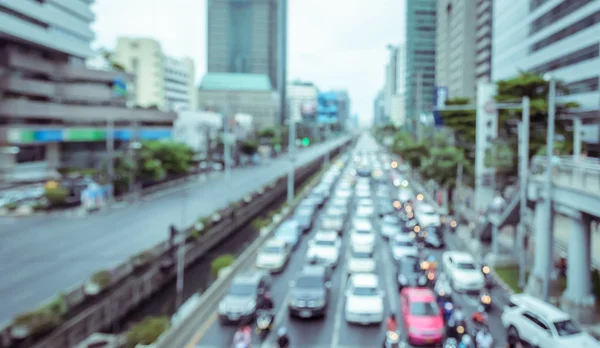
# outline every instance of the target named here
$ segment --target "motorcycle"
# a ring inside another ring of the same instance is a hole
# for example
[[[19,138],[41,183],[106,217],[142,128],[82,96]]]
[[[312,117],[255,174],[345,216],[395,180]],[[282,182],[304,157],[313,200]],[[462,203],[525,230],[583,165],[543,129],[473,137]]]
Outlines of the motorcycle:
[[[485,287],[486,289],[490,289],[494,286],[493,281],[491,274],[490,275],[491,270],[489,266],[487,265],[483,265],[481,268],[482,273],[484,277],[485,283]]]
[[[273,327],[274,316],[272,312],[266,310],[262,310],[257,313],[256,324],[256,332],[259,336],[261,340],[264,340],[271,331]]]
[[[446,336],[448,337],[452,337],[458,340],[459,341],[465,333],[466,331],[466,321],[462,320],[458,322],[453,319],[449,319],[446,324]]]
[[[400,335],[395,331],[389,331],[389,329],[386,333],[386,337],[385,338],[383,347],[386,348],[400,348],[401,346]]]
[[[443,316],[444,322],[448,322],[452,316],[454,308],[453,304],[451,302],[447,301],[446,301],[443,306]]]
[[[487,292],[482,292],[480,295],[480,303],[483,307],[486,312],[489,312],[492,308],[492,301],[491,294],[490,294]]]
[[[443,348],[457,348],[459,342],[454,338],[450,337],[446,339],[443,345]]]

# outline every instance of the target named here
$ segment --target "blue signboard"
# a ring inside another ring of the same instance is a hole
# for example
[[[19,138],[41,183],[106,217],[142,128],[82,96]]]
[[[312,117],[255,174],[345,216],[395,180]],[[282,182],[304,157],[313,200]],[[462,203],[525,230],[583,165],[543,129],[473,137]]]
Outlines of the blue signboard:
[[[142,130],[139,135],[141,139],[146,140],[158,140],[171,138],[172,134],[172,130]]]
[[[440,109],[444,108],[447,100],[448,100],[448,87],[437,87],[434,91],[433,101],[433,105],[435,109]],[[436,127],[437,126],[441,126],[444,124],[443,119],[440,112],[436,110],[434,110],[433,114]]]
[[[127,94],[127,84],[125,80],[121,77],[118,77],[113,80],[113,95],[117,97],[121,97]]]
[[[44,142],[58,142],[62,141],[63,135],[62,130],[40,130],[34,132],[34,137],[35,141]]]
[[[120,140],[127,141],[131,139],[131,130],[115,130],[114,134],[114,138],[118,140]]]
[[[337,94],[333,93],[321,93],[318,95],[317,116],[317,122],[323,124],[332,124],[337,123],[338,119],[338,99]]]

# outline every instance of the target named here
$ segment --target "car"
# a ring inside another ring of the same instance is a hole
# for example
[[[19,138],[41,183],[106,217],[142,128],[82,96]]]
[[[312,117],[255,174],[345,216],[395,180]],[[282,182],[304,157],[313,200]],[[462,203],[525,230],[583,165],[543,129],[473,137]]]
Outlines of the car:
[[[421,227],[430,226],[441,226],[441,217],[438,211],[432,206],[428,204],[419,204],[415,210],[415,217],[418,223]]]
[[[313,190],[307,198],[308,199],[313,199],[316,204],[318,208],[322,208],[326,202],[329,195],[329,192],[325,189],[320,188],[322,189],[313,189]]]
[[[406,256],[417,256],[419,252],[418,247],[413,235],[409,234],[397,234],[394,239],[390,241],[390,247],[393,259],[397,261]]]
[[[405,287],[409,286],[410,287],[422,286],[426,284],[427,280],[421,267],[419,258],[415,256],[405,256],[398,260],[397,277],[398,288],[401,290]]]
[[[376,268],[376,264],[374,252],[374,245],[362,246],[356,246],[351,247],[348,253],[347,270],[348,275],[359,273],[371,273],[375,272]]]
[[[508,336],[518,338],[534,347],[544,348],[565,347],[589,347],[600,348],[600,343],[582,329],[568,314],[556,307],[542,300],[527,294],[515,294],[510,297],[508,304],[504,309],[501,318],[502,324],[506,328]]]
[[[370,246],[374,246],[376,240],[374,231],[373,226],[370,222],[368,224],[364,223],[364,220],[355,221],[353,228],[350,233],[350,243],[352,247],[359,247],[363,246],[365,247]]]
[[[343,198],[347,198],[351,197],[353,193],[352,192],[351,190],[344,189],[340,189],[338,188],[335,192],[334,196],[336,197]]]
[[[360,207],[361,206],[374,208],[374,201],[370,198],[359,198],[356,203],[356,205]]]
[[[257,303],[261,301],[264,295],[270,288],[272,280],[268,273],[263,271],[251,271],[237,275],[233,280],[226,294],[219,304],[218,313],[221,324],[238,323],[253,320],[256,314]]]
[[[398,200],[403,204],[410,202],[414,200],[414,195],[413,191],[409,188],[407,188],[403,187],[398,190]]]
[[[339,257],[341,246],[341,241],[336,231],[319,231],[311,241],[309,241],[307,255],[307,259],[316,258],[321,260],[335,268],[339,261]]]
[[[330,205],[325,212],[325,216],[332,217],[338,217],[344,220],[345,221],[347,217],[347,209],[341,208],[337,206],[331,205]]]
[[[361,218],[370,218],[374,216],[375,210],[373,206],[357,206],[355,211],[354,216]]]
[[[401,290],[401,302],[403,322],[407,333],[407,340],[410,345],[433,345],[442,343],[444,336],[444,322],[441,311],[432,290],[425,288],[416,288],[408,287]]]
[[[332,207],[345,210],[346,212],[347,210],[349,205],[350,199],[348,198],[333,197],[331,200],[330,205]]]
[[[381,234],[384,239],[389,239],[394,237],[398,234],[402,233],[401,224],[400,219],[396,216],[390,215],[382,217],[380,230]]]
[[[423,240],[426,246],[431,248],[435,248],[437,249],[445,247],[445,242],[443,234],[440,227],[432,226],[426,226],[421,232],[423,236]]]
[[[381,323],[384,318],[384,293],[381,289],[379,277],[373,273],[364,273],[360,274],[354,274],[350,276],[346,291],[345,318],[348,323],[352,323],[365,325]]]
[[[336,232],[339,235],[341,235],[343,231],[344,227],[344,219],[338,216],[332,216],[326,215],[321,218],[320,228],[327,230],[331,230]]]
[[[258,253],[255,264],[257,268],[267,270],[271,272],[276,273],[283,271],[289,259],[291,251],[291,246],[285,241],[280,239],[272,238],[267,241],[260,252]]]
[[[304,233],[309,231],[312,227],[313,223],[313,217],[315,214],[315,207],[308,205],[300,205],[296,210],[294,214],[294,219],[297,223],[299,227],[300,231]]]
[[[274,238],[281,240],[287,243],[288,247],[294,250],[298,247],[299,241],[302,233],[300,229],[301,228],[298,222],[294,220],[287,220],[282,223],[276,230],[274,234]]]
[[[385,199],[378,201],[377,205],[377,209],[380,217],[388,216],[396,212],[396,210],[393,205],[393,203]]]
[[[451,251],[445,251],[442,256],[442,262],[445,273],[447,274],[452,287],[455,291],[480,292],[483,288],[485,284],[485,280],[480,268],[476,263],[473,257],[469,254],[465,252]]]
[[[333,274],[333,268],[328,264],[318,259],[310,259],[303,267],[303,272],[311,272],[318,271],[320,270],[324,272],[325,280],[327,281],[331,281]]]
[[[356,197],[361,198],[366,198],[371,196],[371,191],[369,190],[356,190],[356,194],[355,192]]]
[[[325,267],[310,267],[302,270],[295,280],[290,283],[290,298],[288,302],[288,310],[290,317],[310,318],[318,316],[325,317],[330,296],[331,282],[327,276],[327,272]]]
[[[366,166],[362,166],[357,169],[357,174],[359,177],[370,178],[371,176],[371,172],[372,172],[370,168]]]

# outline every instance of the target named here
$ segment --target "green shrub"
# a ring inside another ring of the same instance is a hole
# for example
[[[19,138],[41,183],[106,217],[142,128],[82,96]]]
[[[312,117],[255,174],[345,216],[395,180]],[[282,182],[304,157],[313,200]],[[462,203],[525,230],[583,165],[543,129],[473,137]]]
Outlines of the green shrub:
[[[40,201],[36,201],[32,206],[32,208],[36,211],[41,211],[46,209],[47,208],[46,204]]]
[[[51,207],[52,206],[59,206],[65,203],[66,199],[67,198],[69,194],[68,190],[62,187],[58,186],[59,187],[50,188],[46,188],[45,191],[44,195],[48,201]]]
[[[227,267],[231,266],[235,261],[235,256],[231,254],[226,254],[218,257],[212,261],[211,266],[211,273],[213,276],[217,276],[220,270]]]
[[[154,343],[162,333],[168,329],[170,324],[168,317],[164,316],[158,317],[148,317],[136,324],[130,329],[127,331],[125,348],[135,348],[139,344],[148,345]]]
[[[91,279],[92,282],[97,285],[102,289],[103,289],[110,285],[112,281],[112,279],[111,275],[109,271],[103,270],[104,271],[99,271],[94,274]]]
[[[252,227],[258,230],[263,229],[261,228],[267,227],[271,224],[271,220],[267,218],[262,218],[261,217],[254,219],[252,222]]]
[[[43,334],[52,330],[61,324],[63,315],[67,313],[68,307],[64,299],[64,296],[61,295],[56,297],[53,301],[34,311],[21,314],[17,316],[13,319],[13,325],[17,325],[27,327],[30,331],[30,335],[35,336]]]
[[[18,203],[14,202],[10,202],[12,203],[8,203],[3,206],[6,209],[10,211],[14,211],[15,210],[19,207]]]

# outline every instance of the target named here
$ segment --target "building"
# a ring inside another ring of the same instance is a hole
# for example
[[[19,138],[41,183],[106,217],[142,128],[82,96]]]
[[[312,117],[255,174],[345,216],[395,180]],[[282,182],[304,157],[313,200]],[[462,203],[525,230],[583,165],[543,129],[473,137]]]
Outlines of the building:
[[[234,115],[242,113],[252,115],[256,129],[257,130],[268,128],[273,128],[279,125],[279,94],[273,91],[268,75],[248,74],[218,73],[207,73],[202,80],[198,92],[198,101],[199,107],[203,110],[212,110],[228,116],[231,120]]]
[[[316,86],[312,82],[294,81],[289,83],[287,88],[289,109],[288,111],[291,119],[297,122],[303,122],[312,123],[316,121],[317,96],[319,92]]]
[[[384,109],[385,99],[383,90],[380,90],[377,94],[374,100],[373,109],[373,122],[375,126],[381,126],[386,125],[389,121],[385,114],[385,107]]]
[[[476,90],[475,55],[476,29],[475,0],[439,0],[437,4],[437,23],[435,55],[436,59],[435,70],[436,87],[446,87],[451,98],[464,97],[474,102]]]
[[[406,2],[406,79],[406,92],[404,100],[405,112],[407,123],[412,129],[416,129],[418,109],[423,110],[430,109],[432,105],[435,86],[436,44],[436,21],[437,0],[411,0]]]
[[[385,100],[384,107],[384,113],[389,120],[392,112],[391,107],[392,101],[392,97],[396,94],[398,81],[397,77],[398,65],[398,46],[388,45],[389,55],[388,64],[387,62],[385,72],[384,95]]]
[[[112,57],[114,61],[136,76],[137,95],[136,99],[137,105],[144,107],[151,107],[155,106],[162,110],[196,110],[195,81],[195,71],[193,62],[190,58],[178,59],[167,56],[163,51],[159,42],[150,38],[119,38]]]
[[[404,99],[406,95],[406,53],[405,46],[401,44],[399,45],[388,45],[388,49],[390,54],[388,62],[386,66],[386,71],[384,89],[384,110],[385,118],[397,126],[403,125],[406,119],[404,105]]]
[[[488,82],[491,80],[492,66],[492,35],[493,13],[493,0],[477,0],[475,12],[476,23],[475,34],[475,72],[477,82]]]
[[[345,90],[336,90],[331,92],[337,96],[338,118],[338,123],[341,129],[345,129],[350,121],[350,100],[348,92]]]
[[[280,17],[277,0],[248,0],[242,1],[220,0],[207,0],[207,73],[242,73],[267,75],[274,90],[279,90],[278,70],[285,59],[280,59],[280,45],[281,41],[278,35],[280,31]]]
[[[600,1],[578,0],[541,0],[527,1],[493,0],[492,71],[493,81],[515,77],[520,70],[542,73],[549,73],[566,84],[570,91],[569,95],[561,97],[579,103],[580,107],[578,111],[579,116],[585,117],[587,122],[594,124],[583,127],[583,141],[588,143],[588,151],[596,153],[600,150],[600,131],[597,125],[600,119],[600,92],[599,87],[600,65]]]
[[[89,46],[95,35],[89,27],[95,16],[90,9],[90,1],[73,1],[67,9],[61,2],[49,1],[45,2],[0,0],[0,123],[0,181],[11,182],[43,180],[56,174],[57,169],[64,167],[101,167],[105,161],[107,131],[114,129],[115,148],[120,149],[132,139],[150,139],[169,138],[175,115],[154,110],[126,108],[127,97],[123,89],[134,76],[121,71],[88,69],[84,60],[96,54]]]

